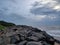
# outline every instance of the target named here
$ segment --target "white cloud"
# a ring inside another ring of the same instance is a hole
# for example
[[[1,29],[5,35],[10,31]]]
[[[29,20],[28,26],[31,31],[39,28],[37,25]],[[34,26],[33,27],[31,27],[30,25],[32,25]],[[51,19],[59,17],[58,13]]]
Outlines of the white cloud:
[[[27,15],[23,17],[25,17],[25,18],[36,21],[41,21],[46,18],[46,15]]]
[[[48,16],[49,19],[54,20],[58,17],[55,16]]]
[[[60,11],[60,5],[57,5],[52,8],[55,10]]]

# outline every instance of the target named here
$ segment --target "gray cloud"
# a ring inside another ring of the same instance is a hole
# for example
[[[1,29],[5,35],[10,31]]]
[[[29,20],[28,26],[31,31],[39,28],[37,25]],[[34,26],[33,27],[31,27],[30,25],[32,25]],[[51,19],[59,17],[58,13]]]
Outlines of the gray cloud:
[[[49,15],[53,14],[56,15],[60,15],[60,11],[57,11],[50,8],[43,7],[40,7],[36,8],[35,9],[33,8],[31,9],[31,13],[37,15]]]
[[[37,22],[37,25],[41,24],[40,25],[60,25],[60,10],[58,9],[58,10],[57,9],[52,9],[55,8],[55,6],[60,5],[57,1],[53,3],[51,2],[46,4],[42,4],[40,2],[34,3],[34,5],[32,5],[32,8],[30,10],[31,13],[35,15],[42,15],[43,16],[43,15],[48,15],[42,21]],[[58,7],[57,7],[58,8]],[[58,10],[59,10],[59,11]]]
[[[60,19],[59,15],[60,16],[60,11],[55,10],[51,8],[57,3],[54,2],[54,4],[52,3],[51,2],[53,2],[51,1],[50,3],[45,4],[45,2],[42,3],[39,0],[0,0],[0,20],[6,20],[7,21],[13,22],[17,24],[35,25],[34,26],[38,26],[38,25],[51,25],[51,24],[57,24],[57,23],[59,24],[58,22],[60,22],[59,19]],[[56,23],[53,23],[56,22]],[[47,15],[49,15],[47,16]],[[52,18],[50,19],[50,18]],[[35,1],[36,1],[36,2]],[[38,2],[37,2],[38,1]],[[35,2],[35,3],[34,2]],[[50,5],[51,4],[51,5]],[[57,17],[57,18],[56,18]]]
[[[53,1],[51,2],[45,3],[47,4],[41,3],[44,1],[40,2],[35,2],[33,6],[32,4],[32,7],[30,11],[32,14],[39,15],[60,15],[60,9],[58,12],[56,9],[52,9],[55,8],[56,5],[60,5],[57,3],[57,0],[56,1],[54,0],[55,1],[51,0]],[[58,8],[57,6],[56,8]]]
[[[40,2],[34,3],[35,4],[35,6],[34,5],[32,5],[32,8],[30,10],[31,13],[35,15],[47,15],[47,17],[45,19],[48,19],[49,20],[50,17],[51,19],[58,20],[60,19],[60,10],[59,11],[57,9],[54,9],[54,8],[59,8],[54,6],[60,5],[56,2],[53,1],[53,2],[50,2],[45,4],[43,3],[42,5]],[[36,5],[36,4],[38,4]],[[54,3],[53,3],[54,2]],[[46,20],[45,21],[46,21]]]
[[[58,1],[56,2],[60,4],[60,0],[55,0],[53,1]]]

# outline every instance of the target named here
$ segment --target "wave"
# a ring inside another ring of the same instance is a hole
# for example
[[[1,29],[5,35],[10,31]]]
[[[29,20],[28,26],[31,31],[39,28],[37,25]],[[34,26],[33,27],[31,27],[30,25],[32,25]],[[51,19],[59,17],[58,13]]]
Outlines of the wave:
[[[60,37],[60,30],[50,30],[46,31],[49,35],[53,36]]]

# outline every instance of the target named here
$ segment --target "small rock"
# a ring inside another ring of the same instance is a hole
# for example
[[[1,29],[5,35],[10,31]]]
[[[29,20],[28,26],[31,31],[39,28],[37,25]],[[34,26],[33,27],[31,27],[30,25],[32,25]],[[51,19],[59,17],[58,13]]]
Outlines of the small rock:
[[[31,42],[31,40],[35,41],[39,41],[37,40],[40,39],[34,36],[30,36],[29,38],[28,36],[28,40],[30,40]]]
[[[40,42],[31,42],[33,41],[29,42],[25,45],[42,45],[42,43]]]

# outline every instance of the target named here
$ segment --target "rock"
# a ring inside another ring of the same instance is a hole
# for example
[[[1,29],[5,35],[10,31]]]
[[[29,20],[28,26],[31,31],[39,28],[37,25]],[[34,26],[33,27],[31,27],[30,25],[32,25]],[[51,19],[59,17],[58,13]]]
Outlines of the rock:
[[[4,37],[0,37],[0,45],[6,45],[5,41],[6,41]]]
[[[29,42],[30,41],[38,41],[40,39],[34,36],[31,36],[27,38]]]
[[[0,37],[0,44],[3,45],[1,44],[6,45],[4,44],[9,45],[54,45],[54,44],[56,40],[51,36],[44,31],[39,30],[41,29],[34,28],[30,26],[21,25],[17,26],[19,25],[16,26],[8,27],[4,30],[6,30],[3,36],[4,38],[1,39]],[[2,39],[6,38],[5,39],[5,40]],[[1,42],[1,40],[2,40],[2,41]],[[6,40],[7,40],[7,41],[6,42]]]
[[[20,41],[20,37],[17,35],[12,35],[14,36],[10,36],[10,43],[12,44],[16,44]]]
[[[27,41],[23,41],[18,44],[19,45],[24,45],[28,42]]]
[[[0,30],[0,36],[5,32],[2,30]]]
[[[6,44],[9,45],[17,45],[15,44]]]
[[[38,38],[42,38],[45,37],[42,33],[32,32],[31,31],[32,35],[33,36],[34,36]]]
[[[40,42],[31,42],[33,41],[29,42],[25,45],[42,45],[42,43]]]
[[[41,45],[52,45],[44,41],[40,42],[43,44]]]

